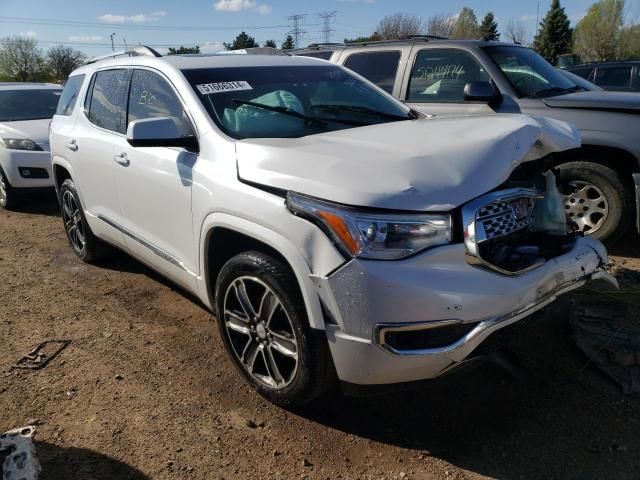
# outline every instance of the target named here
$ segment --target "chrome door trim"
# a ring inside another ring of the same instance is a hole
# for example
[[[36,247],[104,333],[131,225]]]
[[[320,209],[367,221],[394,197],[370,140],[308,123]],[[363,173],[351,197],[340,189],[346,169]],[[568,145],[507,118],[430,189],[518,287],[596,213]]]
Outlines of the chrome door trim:
[[[184,263],[174,256],[149,242],[122,226],[102,215],[97,215],[97,218],[139,243],[164,260],[177,267],[195,278],[197,275],[186,267]]]

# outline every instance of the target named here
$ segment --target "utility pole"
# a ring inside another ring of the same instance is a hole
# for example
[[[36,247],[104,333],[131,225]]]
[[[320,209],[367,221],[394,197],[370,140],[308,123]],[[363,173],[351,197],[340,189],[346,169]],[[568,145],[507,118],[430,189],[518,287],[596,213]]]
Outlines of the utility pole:
[[[123,38],[123,42],[125,47],[125,51],[128,51],[128,46],[126,40],[126,38]]]
[[[305,18],[307,14],[298,14],[288,17],[288,20],[292,21],[293,25],[293,29],[287,33],[293,36],[294,40],[295,48],[298,48],[299,43],[302,38],[307,32],[300,28],[300,24]]]
[[[330,43],[332,34],[335,33],[335,30],[331,28],[331,21],[335,19],[337,11],[333,11],[329,12],[324,12],[317,15],[322,19],[322,23],[323,27],[321,31],[324,36],[324,43]]]
[[[111,33],[110,36],[112,48],[112,52],[115,52],[114,43],[114,36],[117,34],[115,33]]]

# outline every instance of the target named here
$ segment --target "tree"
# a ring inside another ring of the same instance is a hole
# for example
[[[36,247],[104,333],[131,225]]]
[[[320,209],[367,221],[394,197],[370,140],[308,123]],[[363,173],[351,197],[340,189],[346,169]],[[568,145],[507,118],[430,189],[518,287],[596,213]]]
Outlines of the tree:
[[[0,40],[0,71],[6,77],[12,80],[19,81],[31,81],[40,79],[44,76],[45,64],[41,50],[37,48],[37,43],[35,39],[26,37],[12,36],[14,37],[6,37]]]
[[[277,47],[276,42],[273,40],[268,40],[264,43],[264,47],[278,48]]]
[[[629,46],[629,57],[635,59],[640,59],[640,25],[634,25],[625,29],[623,34],[628,38],[627,42]]]
[[[423,23],[420,17],[403,13],[397,13],[385,17],[380,21],[376,29],[377,32],[382,40],[393,40],[406,38],[412,35],[420,35],[424,30]]]
[[[293,38],[291,35],[287,35],[287,36],[284,42],[282,43],[281,48],[283,50],[289,50],[295,48],[295,43]]]
[[[429,18],[426,23],[426,31],[427,35],[446,38],[451,38],[456,21],[455,16],[438,14]]]
[[[187,47],[181,46],[178,48],[170,47],[168,50],[168,55],[183,54],[200,54],[200,47],[196,45],[197,46],[191,47]]]
[[[365,43],[382,40],[381,39],[380,35],[376,32],[375,31],[372,35],[368,36],[364,36],[356,37],[351,39],[347,38],[344,39],[344,43],[348,44],[355,43]]]
[[[498,26],[494,16],[493,12],[488,12],[483,19],[481,23],[479,28],[480,38],[485,41],[496,41],[500,39],[500,34],[498,31]]]
[[[85,61],[86,57],[82,52],[62,45],[58,45],[50,48],[46,56],[47,63],[55,79],[59,81],[65,81],[73,70],[79,67]]]
[[[570,22],[565,12],[564,8],[560,6],[560,0],[552,0],[551,6],[547,14],[541,23],[539,32],[534,41],[534,48],[546,59],[553,64],[557,64],[558,56],[562,54],[570,53],[572,44],[572,31],[570,27]]]
[[[587,13],[581,21],[577,24],[574,35],[574,53],[578,54],[583,61],[601,61],[625,58],[629,55],[629,38],[624,29],[624,12],[625,4],[624,0],[603,0],[592,4]]]
[[[259,45],[254,38],[250,36],[243,31],[233,40],[232,44],[224,43],[225,48],[228,50],[237,50],[242,49],[259,47]]]
[[[479,38],[479,29],[477,19],[474,10],[468,7],[463,7],[463,8],[457,18],[452,33],[452,38],[457,39],[475,39]]]
[[[510,18],[507,24],[505,33],[507,38],[512,42],[523,45],[527,45],[530,40],[530,35],[525,23],[523,21]]]

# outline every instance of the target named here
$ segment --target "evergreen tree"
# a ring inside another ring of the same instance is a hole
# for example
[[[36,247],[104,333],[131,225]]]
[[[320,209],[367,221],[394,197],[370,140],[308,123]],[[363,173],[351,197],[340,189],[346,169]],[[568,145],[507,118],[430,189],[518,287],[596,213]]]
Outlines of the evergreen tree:
[[[463,8],[458,16],[452,32],[452,39],[477,39],[479,36],[479,29],[477,19],[474,10],[468,7],[463,7]]]
[[[483,19],[479,28],[480,36],[482,40],[489,41],[496,41],[500,39],[500,34],[498,31],[498,26],[494,16],[493,12],[488,12]]]
[[[183,54],[199,54],[200,50],[199,46],[189,47],[180,46],[179,48],[169,47],[168,51],[168,55]]]
[[[273,40],[267,40],[264,45],[264,47],[278,48],[277,47],[276,42]]]
[[[284,42],[282,43],[281,48],[283,50],[287,50],[295,48],[295,44],[292,36],[288,34]]]
[[[232,44],[224,43],[225,48],[228,50],[237,50],[249,48],[259,47],[259,45],[254,38],[250,36],[243,31],[233,40]]]
[[[570,27],[570,22],[565,12],[564,8],[560,6],[560,0],[552,0],[551,6],[547,14],[540,25],[540,29],[534,40],[534,48],[546,59],[553,64],[557,64],[559,54],[571,53],[572,43],[572,31]]]

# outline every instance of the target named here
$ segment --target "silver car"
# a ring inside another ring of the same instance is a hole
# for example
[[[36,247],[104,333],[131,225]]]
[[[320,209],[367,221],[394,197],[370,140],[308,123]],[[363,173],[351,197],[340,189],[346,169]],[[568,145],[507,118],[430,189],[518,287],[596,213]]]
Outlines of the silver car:
[[[365,77],[418,111],[431,115],[485,115],[511,113],[542,115],[571,123],[577,126],[582,136],[582,147],[573,151],[555,155],[549,167],[554,168],[558,177],[568,216],[573,228],[608,242],[616,241],[632,224],[640,228],[640,98],[637,94],[599,91],[558,71],[532,49],[513,44],[496,42],[449,40],[419,37],[400,41],[388,41],[346,45],[317,45],[294,51],[294,54],[321,58],[346,67]]]

